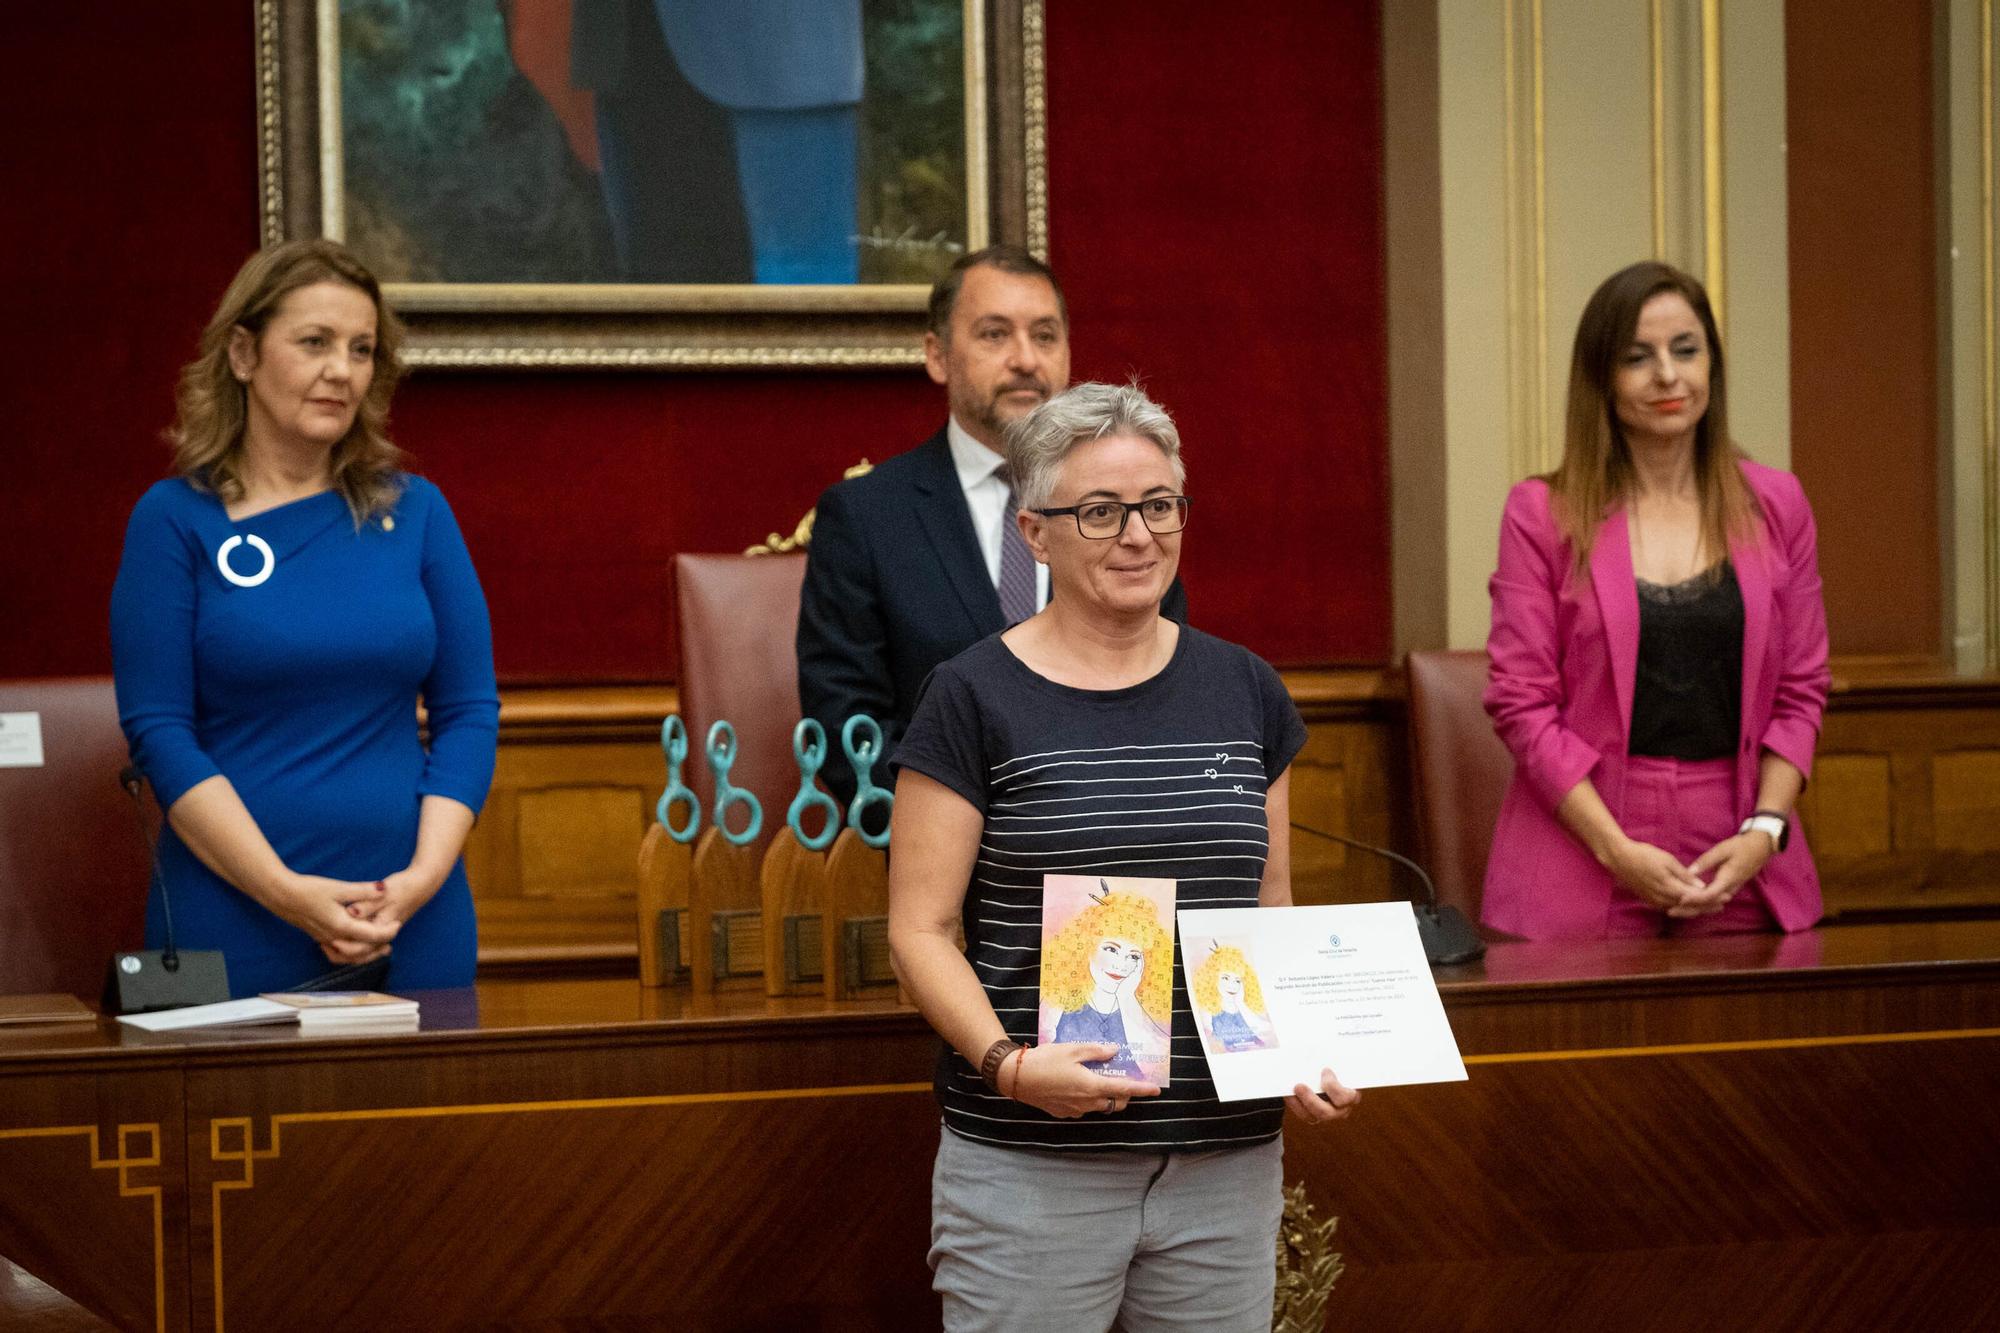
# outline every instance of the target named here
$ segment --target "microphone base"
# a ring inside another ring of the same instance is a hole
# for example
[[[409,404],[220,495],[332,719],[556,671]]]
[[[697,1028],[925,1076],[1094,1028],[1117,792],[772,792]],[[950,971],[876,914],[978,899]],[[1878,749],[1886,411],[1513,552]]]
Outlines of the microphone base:
[[[166,968],[163,950],[115,953],[108,968],[102,1005],[106,1015],[134,1014],[223,1002],[231,998],[223,952],[211,950],[179,950],[174,970]]]
[[[1446,906],[1431,907],[1412,902],[1421,943],[1428,961],[1434,967],[1474,961],[1485,955],[1486,947],[1475,926],[1456,907]]]

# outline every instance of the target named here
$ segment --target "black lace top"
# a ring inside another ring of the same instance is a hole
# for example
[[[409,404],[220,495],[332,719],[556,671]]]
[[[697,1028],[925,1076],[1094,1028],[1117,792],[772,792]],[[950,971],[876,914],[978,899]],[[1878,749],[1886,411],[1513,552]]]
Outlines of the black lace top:
[[[1744,605],[1732,564],[1725,559],[1719,567],[1671,587],[1636,579],[1640,614],[1640,636],[1629,753],[1694,761],[1729,757],[1735,753],[1740,727]]]

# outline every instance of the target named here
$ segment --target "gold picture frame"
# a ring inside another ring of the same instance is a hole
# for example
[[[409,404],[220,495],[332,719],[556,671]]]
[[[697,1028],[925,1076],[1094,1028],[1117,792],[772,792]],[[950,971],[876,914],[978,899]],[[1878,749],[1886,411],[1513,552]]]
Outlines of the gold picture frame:
[[[553,369],[880,368],[919,365],[926,286],[904,283],[832,285],[389,282],[384,293],[410,327],[404,357],[411,367]],[[963,0],[965,34],[967,248],[1005,241],[1048,255],[1043,0]],[[254,0],[262,242],[340,233],[342,173],[340,122],[339,0]]]

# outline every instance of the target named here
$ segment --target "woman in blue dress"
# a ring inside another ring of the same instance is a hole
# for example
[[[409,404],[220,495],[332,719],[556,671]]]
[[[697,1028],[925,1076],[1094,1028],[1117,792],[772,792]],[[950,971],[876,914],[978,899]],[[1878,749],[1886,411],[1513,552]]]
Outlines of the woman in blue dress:
[[[405,471],[384,430],[402,331],[372,275],[339,244],[315,240],[285,243],[252,256],[232,282],[180,381],[174,477],[154,485],[133,509],[111,605],[111,635],[121,724],[167,818],[158,855],[180,945],[224,951],[233,995],[295,987],[334,967],[387,957],[392,990],[470,985],[476,948],[473,906],[460,855],[493,774],[498,710],[487,609],[463,539],[439,490]],[[147,907],[148,944],[157,945],[165,925],[157,882]]]

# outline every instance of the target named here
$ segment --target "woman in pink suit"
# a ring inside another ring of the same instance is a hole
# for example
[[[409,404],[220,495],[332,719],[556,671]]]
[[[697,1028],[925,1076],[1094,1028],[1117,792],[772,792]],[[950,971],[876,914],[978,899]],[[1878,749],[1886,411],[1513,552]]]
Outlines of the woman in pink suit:
[[[1822,915],[1818,876],[1791,814],[1809,773],[1828,688],[1827,639],[1812,512],[1796,478],[1743,458],[1727,434],[1724,359],[1709,301],[1694,277],[1650,261],[1612,275],[1588,301],[1575,338],[1563,460],[1554,473],[1518,483],[1507,498],[1494,577],[1486,707],[1517,765],[1495,831],[1484,888],[1484,922],[1529,939],[1807,929]]]

